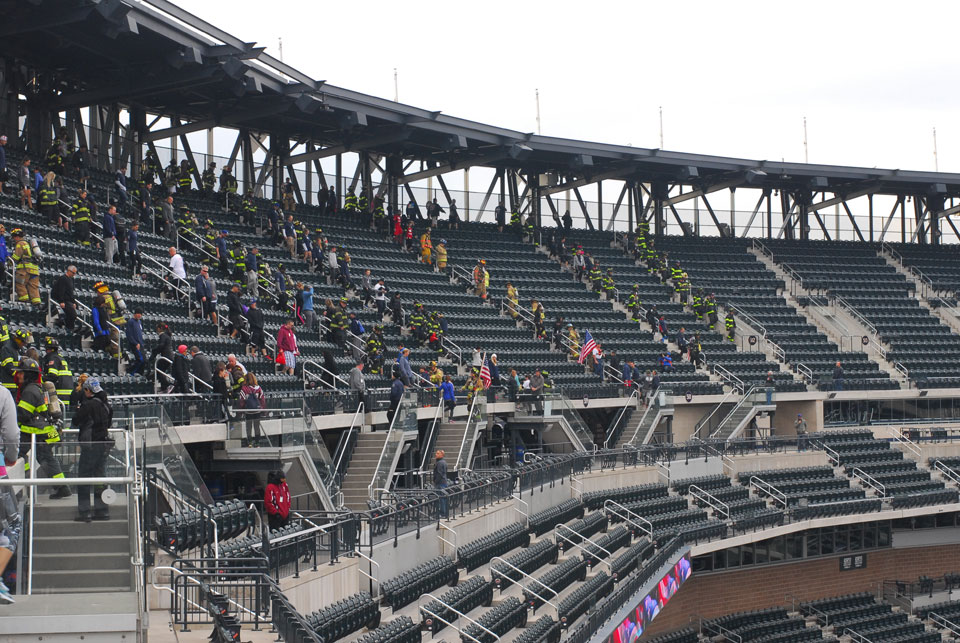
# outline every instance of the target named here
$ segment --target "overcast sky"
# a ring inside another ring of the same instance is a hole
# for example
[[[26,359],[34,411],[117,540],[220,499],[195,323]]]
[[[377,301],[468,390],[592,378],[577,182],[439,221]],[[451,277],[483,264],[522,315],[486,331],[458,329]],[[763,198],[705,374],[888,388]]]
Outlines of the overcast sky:
[[[244,40],[254,41],[278,56],[278,38],[283,40],[283,61],[317,79],[390,99],[394,96],[393,69],[398,68],[400,102],[526,132],[536,132],[535,91],[539,88],[542,134],[646,147],[660,147],[658,110],[662,105],[664,149],[762,159],[804,161],[803,118],[808,122],[809,162],[933,170],[933,127],[937,129],[940,171],[960,171],[960,127],[956,123],[958,50],[949,34],[949,26],[960,23],[960,3],[934,2],[682,2],[408,2],[322,3],[311,0],[176,0],[179,5]]]

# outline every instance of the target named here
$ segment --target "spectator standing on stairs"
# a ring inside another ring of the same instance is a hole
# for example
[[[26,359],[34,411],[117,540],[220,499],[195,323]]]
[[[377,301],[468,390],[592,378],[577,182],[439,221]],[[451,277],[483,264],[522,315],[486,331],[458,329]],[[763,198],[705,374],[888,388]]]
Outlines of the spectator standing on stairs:
[[[182,344],[178,346],[177,352],[174,356],[172,370],[173,368],[174,386],[173,393],[187,394],[191,392],[189,368],[186,360],[187,346]]]
[[[249,325],[250,338],[249,341],[254,354],[259,351],[261,355],[265,358],[269,357],[265,344],[264,321],[263,313],[259,309],[257,299],[251,299],[246,313],[246,317]]]
[[[189,350],[191,357],[192,372],[195,378],[209,385],[213,384],[213,375],[211,363],[208,357],[196,346],[192,346]],[[209,392],[209,389],[201,386],[198,392],[204,393]]]
[[[216,284],[209,276],[209,269],[207,265],[203,265],[198,275],[195,280],[195,289],[198,302],[201,308],[201,313],[204,318],[210,318],[214,325],[218,327]]]
[[[83,386],[84,401],[72,420],[72,427],[79,430],[80,454],[78,465],[78,476],[82,478],[89,477],[104,477],[107,460],[114,444],[109,434],[109,429],[112,423],[113,413],[105,392],[96,378],[88,378]],[[102,521],[109,520],[109,506],[100,498],[105,487],[101,485],[77,485],[78,503],[78,514],[75,520],[79,522]],[[93,512],[91,515],[91,493],[93,497]]]
[[[772,404],[772,397],[775,389],[776,381],[772,370],[768,370],[766,376],[765,381],[765,385],[766,403],[768,406]]]
[[[397,365],[400,373],[401,380],[405,386],[413,386],[413,373],[409,362],[410,348],[404,348],[397,361]]]
[[[291,503],[291,495],[284,474],[280,471],[268,473],[268,484],[265,491],[264,504],[268,519],[269,531],[275,531],[287,525]]]
[[[163,361],[157,364],[157,368],[164,373],[169,373],[173,357],[172,337],[169,327],[166,323],[160,322],[156,328],[158,335],[158,341],[152,350],[149,359],[152,365],[158,356],[164,357],[168,361]],[[173,385],[167,380],[162,378],[161,382],[165,388],[164,392],[168,392],[172,391]]]
[[[844,379],[844,370],[840,361],[838,361],[835,366],[833,374],[834,387],[835,391],[843,391]]]
[[[173,204],[173,196],[167,196],[161,204],[161,225],[162,229],[160,232],[172,241],[176,239],[177,234],[176,229],[176,222]]]
[[[64,315],[63,324],[69,330],[74,330],[76,318],[76,302],[74,279],[78,272],[76,265],[69,265],[64,274],[57,277],[52,286],[51,293],[51,298],[58,304]]]
[[[449,484],[448,477],[447,463],[444,458],[445,454],[444,450],[437,450],[435,455],[436,459],[433,474],[433,482],[436,489],[441,490],[440,504],[439,509],[440,517],[445,519],[448,518],[448,512],[447,499],[445,494],[442,490],[446,489]]]
[[[293,375],[296,364],[296,357],[299,353],[297,346],[296,336],[294,330],[294,319],[287,319],[279,330],[277,337],[277,350],[283,354],[283,369],[286,374]]]
[[[389,406],[387,414],[387,421],[388,425],[392,423],[394,417],[402,399],[404,391],[404,386],[403,382],[400,378],[400,373],[398,368],[394,367],[392,375],[393,379],[389,396]]]
[[[361,361],[357,361],[354,367],[348,373],[348,379],[350,390],[359,392],[361,396],[365,393],[365,379],[363,375],[363,371],[364,363]]]
[[[456,396],[454,386],[450,375],[444,375],[443,381],[439,386],[444,406],[446,407],[448,421],[452,422],[453,420],[454,410],[456,406]]]
[[[125,326],[125,333],[128,348],[133,356],[133,360],[132,365],[128,363],[127,374],[132,375],[142,374],[145,363],[143,352],[144,343],[142,323],[143,310],[140,308],[135,309],[132,317]]]

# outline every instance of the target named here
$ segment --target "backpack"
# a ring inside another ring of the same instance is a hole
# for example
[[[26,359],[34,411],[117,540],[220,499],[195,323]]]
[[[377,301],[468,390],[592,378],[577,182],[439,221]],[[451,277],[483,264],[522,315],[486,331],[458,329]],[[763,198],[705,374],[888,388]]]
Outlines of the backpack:
[[[262,391],[251,391],[247,396],[244,402],[244,409],[251,410],[261,410],[260,395],[262,395]]]

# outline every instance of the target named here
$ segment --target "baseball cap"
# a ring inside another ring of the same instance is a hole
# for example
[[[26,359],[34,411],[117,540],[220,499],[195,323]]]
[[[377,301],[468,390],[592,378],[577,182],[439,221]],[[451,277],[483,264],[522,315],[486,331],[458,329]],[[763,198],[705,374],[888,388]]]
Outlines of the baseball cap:
[[[182,354],[187,352],[187,346],[185,345],[179,345],[177,351]]]
[[[88,378],[84,384],[84,388],[89,390],[94,393],[98,393],[102,391],[102,388],[98,379],[96,378]]]

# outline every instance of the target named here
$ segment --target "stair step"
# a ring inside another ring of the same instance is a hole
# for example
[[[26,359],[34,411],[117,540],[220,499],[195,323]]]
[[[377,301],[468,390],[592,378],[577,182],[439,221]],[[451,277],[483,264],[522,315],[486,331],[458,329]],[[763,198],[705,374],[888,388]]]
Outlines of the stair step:
[[[106,587],[118,587],[129,588],[131,580],[131,573],[129,569],[123,570],[104,570],[95,569],[91,570],[45,571],[34,571],[33,576],[33,590],[55,590],[60,591],[72,588],[91,587],[97,588]],[[100,588],[94,591],[105,591]]]
[[[66,555],[59,553],[40,554],[35,553],[33,558],[35,571],[51,572],[62,571],[101,570],[105,571],[118,570],[130,570],[130,556],[125,552],[107,553],[97,552],[95,553],[73,553]]]
[[[78,532],[77,537],[67,538],[56,536],[38,535],[34,538],[35,548],[35,553],[48,554],[59,553],[63,554],[86,553],[106,553],[129,552],[130,540],[127,535],[103,536],[92,538],[83,537],[82,532]],[[76,523],[80,526],[85,523]]]
[[[39,535],[49,536],[78,537],[91,537],[128,535],[129,525],[126,519],[120,520],[112,517],[110,521],[95,521],[88,523],[80,523],[73,520],[59,520],[35,521],[35,532]]]
[[[58,501],[45,501],[36,507],[34,515],[34,522],[39,523],[55,521],[72,521],[77,514],[77,505],[75,496]],[[125,498],[118,497],[116,501],[109,508],[110,515],[112,520],[127,521],[127,504]],[[47,502],[56,502],[56,504],[47,504]],[[81,525],[84,523],[75,523]]]

